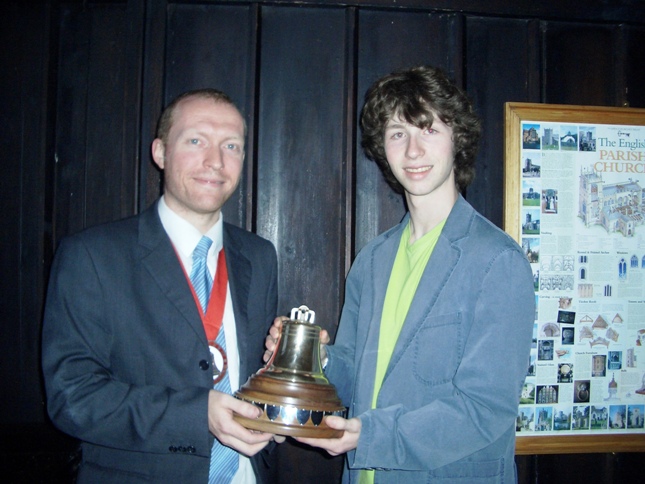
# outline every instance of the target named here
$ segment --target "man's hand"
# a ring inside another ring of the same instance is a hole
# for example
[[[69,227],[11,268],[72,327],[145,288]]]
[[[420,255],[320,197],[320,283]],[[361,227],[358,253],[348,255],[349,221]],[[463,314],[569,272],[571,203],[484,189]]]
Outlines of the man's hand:
[[[358,444],[362,426],[361,420],[358,418],[345,419],[341,417],[333,416],[326,416],[325,422],[329,428],[340,430],[344,430],[343,435],[339,438],[313,438],[295,437],[295,440],[312,446],[321,448],[327,451],[330,455],[335,456],[345,453],[356,448]]]
[[[263,359],[265,363],[269,361],[275,350],[277,345],[280,338],[282,325],[283,321],[289,320],[289,318],[284,316],[279,316],[274,319],[273,324],[270,329],[268,334],[265,339],[265,347],[266,349],[263,356]]]
[[[254,455],[261,450],[272,440],[280,443],[284,441],[285,437],[247,429],[233,419],[233,414],[236,413],[250,419],[257,419],[261,414],[261,410],[253,405],[235,398],[233,396],[214,390],[210,390],[208,400],[208,420],[210,432],[223,444],[249,457]]]
[[[280,338],[282,325],[283,322],[289,320],[289,318],[284,316],[280,316],[275,318],[273,323],[265,340],[265,345],[266,349],[263,356],[265,363],[269,361],[271,358]],[[331,341],[328,332],[323,329],[320,333],[320,355],[322,361],[327,357],[325,346]]]

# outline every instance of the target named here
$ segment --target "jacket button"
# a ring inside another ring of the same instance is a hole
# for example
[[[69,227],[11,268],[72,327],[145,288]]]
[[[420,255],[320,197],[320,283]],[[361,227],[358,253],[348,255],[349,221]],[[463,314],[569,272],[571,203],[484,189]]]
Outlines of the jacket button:
[[[199,367],[203,370],[205,371],[209,369],[209,362],[206,360],[201,360],[199,363]]]

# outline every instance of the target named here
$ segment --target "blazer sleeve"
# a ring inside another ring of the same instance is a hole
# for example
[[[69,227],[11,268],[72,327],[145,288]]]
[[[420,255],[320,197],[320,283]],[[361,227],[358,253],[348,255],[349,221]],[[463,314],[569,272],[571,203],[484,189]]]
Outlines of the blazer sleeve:
[[[128,268],[105,270],[111,261],[91,250],[84,237],[73,237],[62,242],[53,263],[44,317],[42,357],[49,415],[56,426],[65,432],[86,442],[119,449],[141,452],[166,453],[178,448],[197,455],[209,456],[213,439],[208,432],[207,413],[208,387],[184,384],[180,378],[171,383],[167,371],[174,364],[178,369],[182,358],[195,358],[195,354],[183,356],[158,350],[160,344],[175,348],[177,341],[154,342],[154,332],[144,329],[145,323],[135,317],[161,301],[153,301],[143,308],[136,302],[147,288],[136,289],[143,285]],[[125,300],[115,296],[113,286],[120,279]],[[117,314],[128,314],[129,321],[121,321]],[[117,259],[119,252],[115,251],[108,254]],[[155,359],[159,360],[159,371],[155,371]],[[187,381],[192,374],[185,368]],[[151,340],[148,346],[138,341]],[[119,266],[121,261],[115,260],[111,264]],[[195,363],[195,376],[200,371]],[[136,335],[136,341],[128,335]]]

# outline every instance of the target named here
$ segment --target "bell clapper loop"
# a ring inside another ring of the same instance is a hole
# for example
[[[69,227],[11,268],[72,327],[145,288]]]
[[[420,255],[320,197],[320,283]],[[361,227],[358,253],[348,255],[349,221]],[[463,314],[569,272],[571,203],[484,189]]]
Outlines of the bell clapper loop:
[[[311,311],[306,305],[302,305],[297,308],[292,308],[290,316],[292,320],[294,320],[314,324],[315,318],[315,313],[312,309]]]

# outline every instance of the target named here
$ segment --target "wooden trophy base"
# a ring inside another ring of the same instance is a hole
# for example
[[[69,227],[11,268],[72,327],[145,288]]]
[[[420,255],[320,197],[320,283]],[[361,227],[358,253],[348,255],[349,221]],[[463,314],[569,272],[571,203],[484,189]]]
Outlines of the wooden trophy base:
[[[247,428],[285,436],[323,438],[337,438],[343,435],[343,431],[332,429],[325,424],[324,417],[328,415],[345,417],[345,410],[336,394],[335,387],[328,383],[324,384],[301,381],[291,381],[299,378],[290,379],[288,373],[281,372],[277,377],[273,377],[262,371],[252,376],[235,394],[235,397],[253,404],[262,410],[261,416],[257,419],[249,419],[238,415],[234,416],[235,420]]]

